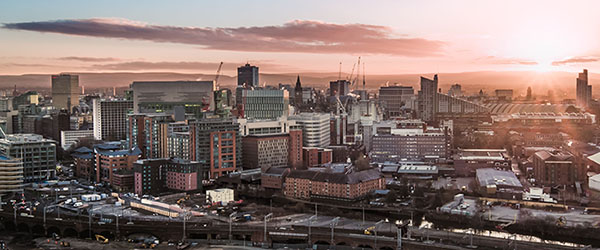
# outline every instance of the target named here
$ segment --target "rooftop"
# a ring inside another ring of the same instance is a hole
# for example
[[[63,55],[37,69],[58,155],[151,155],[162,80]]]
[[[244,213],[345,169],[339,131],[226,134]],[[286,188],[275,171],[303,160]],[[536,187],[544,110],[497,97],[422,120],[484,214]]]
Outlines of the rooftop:
[[[504,187],[521,188],[523,187],[519,180],[514,173],[510,171],[506,171],[498,170],[490,168],[482,168],[476,170],[476,177],[480,185],[480,186],[495,185],[499,187]]]

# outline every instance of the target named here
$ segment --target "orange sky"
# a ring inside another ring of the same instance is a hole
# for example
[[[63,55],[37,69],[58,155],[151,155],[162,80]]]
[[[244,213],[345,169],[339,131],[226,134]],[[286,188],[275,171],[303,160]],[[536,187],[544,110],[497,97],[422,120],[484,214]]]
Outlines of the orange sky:
[[[235,75],[235,67],[248,61],[261,67],[261,72],[281,73],[310,72],[337,72],[340,61],[345,72],[350,72],[358,56],[362,56],[368,74],[396,74],[401,73],[535,70],[540,71],[564,71],[575,72],[584,67],[596,72],[600,71],[600,19],[597,14],[600,1],[381,1],[378,5],[359,1],[304,1],[292,2],[266,1],[214,3],[205,3],[197,1],[148,1],[141,7],[137,1],[104,1],[100,2],[54,1],[50,4],[45,1],[1,1],[0,6],[0,74],[51,73],[71,71],[84,72],[129,71],[156,71],[214,73],[220,61],[225,62],[224,74]]]

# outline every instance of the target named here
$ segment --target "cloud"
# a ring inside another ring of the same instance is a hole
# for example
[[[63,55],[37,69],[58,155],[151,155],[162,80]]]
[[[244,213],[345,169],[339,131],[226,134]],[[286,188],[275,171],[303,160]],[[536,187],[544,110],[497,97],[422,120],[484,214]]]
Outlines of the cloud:
[[[5,29],[55,33],[72,35],[135,40],[142,40],[166,43],[175,43],[197,45],[207,49],[252,52],[286,52],[309,53],[382,54],[413,57],[435,56],[441,54],[444,42],[419,38],[409,38],[395,34],[391,28],[384,26],[361,24],[337,24],[306,20],[296,20],[280,25],[253,27],[219,28],[183,27],[154,25],[123,19],[75,19],[48,21],[12,23],[2,24]]]
[[[200,62],[190,61],[170,62],[166,61],[160,62],[134,61],[129,62],[116,63],[102,64],[95,64],[89,67],[90,69],[97,70],[131,71],[146,70],[190,70],[205,71],[207,70],[216,72],[219,64],[218,62]],[[274,70],[291,69],[283,65],[266,62],[252,62],[259,64],[261,68],[265,68],[269,70]],[[223,70],[234,70],[239,66],[245,64],[241,62],[224,62]]]
[[[553,66],[559,66],[574,63],[582,63],[595,62],[599,61],[599,58],[587,57],[573,57],[571,58],[565,59],[563,60],[551,62]]]
[[[495,64],[509,64],[528,65],[538,65],[538,63],[534,61],[521,59],[517,58],[504,58],[493,56],[486,56],[488,57],[480,58],[481,59],[485,60],[490,63]]]
[[[71,56],[67,57],[61,57],[57,59],[62,60],[78,61],[85,62],[100,62],[115,61],[119,61],[119,59],[118,58],[108,57],[103,57],[105,58],[99,57],[84,57]]]

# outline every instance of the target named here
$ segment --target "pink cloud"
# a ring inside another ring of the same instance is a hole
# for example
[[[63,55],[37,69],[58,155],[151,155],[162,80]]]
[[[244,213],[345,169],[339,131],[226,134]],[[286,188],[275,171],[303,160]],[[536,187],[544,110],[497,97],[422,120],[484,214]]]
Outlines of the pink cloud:
[[[83,36],[137,40],[143,40],[166,43],[176,43],[198,45],[206,49],[235,51],[268,52],[324,53],[361,54],[382,54],[413,57],[420,57],[441,55],[444,42],[419,38],[398,37],[391,28],[384,26],[361,24],[336,24],[317,21],[296,20],[281,25],[254,27],[220,28],[181,27],[153,25],[122,19],[79,19],[33,22],[9,23],[2,25],[5,29],[55,33]]]

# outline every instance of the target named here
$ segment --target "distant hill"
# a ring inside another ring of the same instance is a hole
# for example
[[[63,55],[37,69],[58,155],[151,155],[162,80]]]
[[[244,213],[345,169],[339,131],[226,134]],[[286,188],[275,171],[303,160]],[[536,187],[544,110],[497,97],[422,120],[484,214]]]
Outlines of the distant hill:
[[[548,90],[553,90],[555,94],[567,97],[574,97],[577,73],[567,72],[547,72],[517,71],[505,72],[484,71],[480,72],[448,73],[439,73],[440,87],[445,93],[451,84],[459,83],[463,86],[463,90],[469,93],[475,93],[482,89],[488,94],[492,94],[495,89],[505,89],[510,88],[515,90],[515,95],[524,95],[528,86],[532,87],[534,95],[546,95]],[[90,90],[99,88],[126,87],[133,81],[154,80],[213,80],[215,75],[205,74],[188,74],[167,72],[161,73],[114,72],[100,73],[93,73],[84,72],[80,73],[72,73],[80,75],[80,84]],[[0,75],[0,88],[11,88],[16,84],[20,89],[27,88],[35,89],[39,88],[43,89],[51,87],[50,75],[42,74],[26,74],[24,75]],[[423,74],[366,75],[367,84],[365,88],[374,90],[387,83],[391,85],[396,84],[412,86],[418,91],[419,77],[423,76],[431,78],[433,73]],[[337,78],[338,73],[300,73],[301,81],[304,86],[315,86],[321,88],[327,88],[328,82]],[[295,84],[297,73],[287,74],[260,74],[261,84],[266,82],[267,85],[277,85],[278,83]],[[233,87],[236,83],[236,77],[222,75],[219,80],[221,87]],[[590,82],[596,90],[600,79],[600,74],[590,74]],[[362,88],[362,79],[360,79],[357,88]]]

